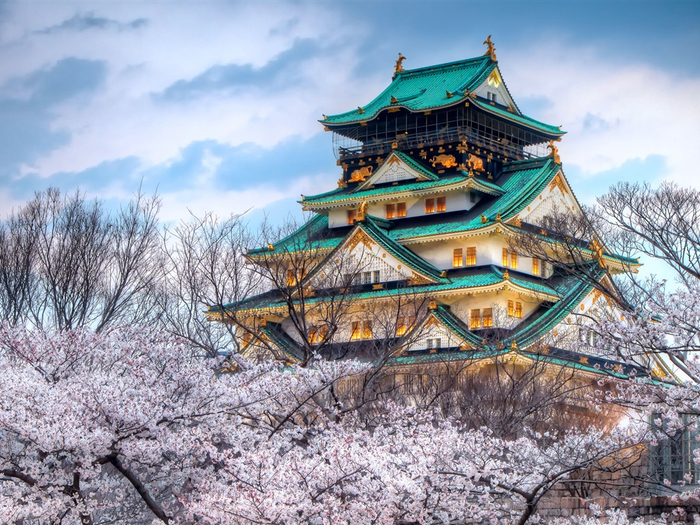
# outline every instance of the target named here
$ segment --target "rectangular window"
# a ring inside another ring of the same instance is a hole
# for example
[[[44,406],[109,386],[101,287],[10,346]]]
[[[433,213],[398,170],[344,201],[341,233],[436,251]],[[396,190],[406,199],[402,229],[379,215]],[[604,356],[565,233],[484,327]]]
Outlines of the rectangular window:
[[[318,327],[314,326],[310,326],[308,330],[308,340],[310,344],[314,344],[319,342],[319,340]]]
[[[453,249],[453,267],[455,268],[462,267],[463,265],[463,248]]]
[[[482,326],[485,328],[493,327],[493,321],[492,308],[485,308],[484,310],[483,308],[482,319]]]
[[[385,218],[388,219],[392,219],[396,217],[396,208],[395,204],[389,204],[385,205]]]
[[[353,224],[357,216],[357,210],[352,209],[354,210],[348,210],[347,213],[347,223],[349,224]]]
[[[533,258],[532,263],[532,271],[533,275],[540,275],[540,266],[539,259],[535,258]]]
[[[406,318],[404,317],[398,317],[397,322],[396,334],[397,336],[401,336],[405,334],[407,330],[406,322]]]
[[[362,338],[365,339],[371,339],[372,337],[372,322],[371,320],[367,320],[362,322]]]
[[[509,251],[507,248],[503,248],[502,253],[502,266],[507,267],[509,266]]]
[[[441,338],[429,338],[431,339],[427,339],[427,347],[429,350],[442,348],[441,347]]]
[[[406,217],[406,203],[397,203],[396,206],[396,213],[397,217]]]
[[[362,284],[371,284],[372,282],[372,272],[362,272]]]
[[[296,285],[297,280],[296,282],[295,274],[293,270],[289,269],[286,273],[286,283],[287,287],[290,287]]]
[[[472,266],[476,265],[476,247],[467,247],[466,264],[468,266]]]
[[[361,339],[360,322],[358,321],[353,321],[352,324],[351,340],[357,340]]]
[[[446,197],[439,197],[436,199],[437,203],[437,212],[442,212],[446,211]]]
[[[429,199],[425,199],[425,212],[426,214],[430,214],[435,212],[435,199],[431,198]]]
[[[380,273],[380,272],[381,271],[377,270],[373,272],[373,281],[374,283],[378,283],[381,282]]]
[[[522,318],[523,306],[521,302],[509,300],[508,303],[508,315],[511,317]]]
[[[513,251],[511,251],[510,256],[510,265],[511,269],[517,269],[518,267],[518,258],[517,254]]]
[[[472,309],[470,312],[470,329],[477,329],[481,327],[481,314],[480,309]]]

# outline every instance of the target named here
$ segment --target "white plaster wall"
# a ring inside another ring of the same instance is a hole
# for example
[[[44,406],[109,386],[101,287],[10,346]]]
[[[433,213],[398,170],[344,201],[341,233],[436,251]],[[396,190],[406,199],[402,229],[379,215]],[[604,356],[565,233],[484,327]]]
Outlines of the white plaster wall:
[[[416,217],[425,215],[425,198],[432,198],[436,199],[442,196],[446,197],[446,212],[461,211],[468,210],[475,206],[484,195],[475,191],[476,201],[472,204],[470,196],[470,190],[461,189],[459,190],[450,192],[443,194],[405,198],[387,199],[380,202],[372,203],[368,203],[367,212],[370,215],[381,218],[385,218],[385,205],[406,202],[406,217]],[[360,205],[354,205],[341,208],[334,208],[329,211],[329,228],[347,226],[347,211],[351,209],[357,209]],[[437,212],[429,215],[438,215],[445,212]]]

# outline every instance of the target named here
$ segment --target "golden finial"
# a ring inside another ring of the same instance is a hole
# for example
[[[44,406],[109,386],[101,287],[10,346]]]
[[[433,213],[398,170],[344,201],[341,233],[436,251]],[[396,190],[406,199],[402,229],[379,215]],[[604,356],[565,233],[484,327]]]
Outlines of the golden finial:
[[[484,224],[488,222],[488,220],[486,216],[485,215],[481,215],[481,220],[482,224]]]
[[[516,350],[518,349],[517,342],[514,340],[513,340],[510,346],[511,349]]]
[[[561,164],[560,156],[559,156],[558,152],[558,148],[554,145],[554,141],[553,140],[549,142],[548,146],[547,146],[550,152],[549,156],[553,158],[553,161],[557,164]]]
[[[268,250],[272,251],[273,249],[274,251],[274,245],[272,244],[268,244],[267,246]]]
[[[510,279],[509,278],[509,273],[508,269],[506,269],[503,274],[503,278],[506,280]]]
[[[328,117],[324,114],[322,114],[324,122],[326,120],[327,120]]]
[[[362,221],[365,219],[365,215],[367,210],[367,201],[366,199],[360,204],[357,215],[357,219],[358,221]]]
[[[446,91],[446,98],[448,98],[448,99],[453,97],[454,96],[452,92],[448,91]]]
[[[501,219],[500,211],[498,214],[497,212],[496,221],[500,221],[499,222],[503,219]]]
[[[393,104],[394,104],[398,103],[398,99],[394,96],[392,95],[390,99],[390,103]]]
[[[398,53],[398,59],[396,60],[395,67],[394,77],[399,73],[403,71],[404,71],[404,69],[402,65],[403,61],[407,58],[400,53]]]
[[[358,106],[358,114],[364,114],[365,112],[365,110],[361,107]]]
[[[444,278],[445,277],[447,277],[447,272],[448,271],[444,270],[442,271],[440,276]]]
[[[492,61],[496,62],[497,60],[496,56],[494,43],[491,40],[491,35],[489,35],[487,39],[482,43],[486,45],[487,45],[487,52],[483,56],[490,55]]]

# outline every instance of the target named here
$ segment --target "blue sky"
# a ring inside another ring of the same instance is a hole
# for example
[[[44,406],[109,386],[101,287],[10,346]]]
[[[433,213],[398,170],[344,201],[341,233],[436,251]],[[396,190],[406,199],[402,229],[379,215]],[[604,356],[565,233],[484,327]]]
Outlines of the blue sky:
[[[579,199],[590,202],[616,180],[657,182],[665,178],[700,186],[695,160],[700,129],[700,2],[579,1],[513,2],[446,2],[388,1],[366,2],[339,2],[7,2],[0,1],[0,212],[6,213],[49,185],[69,192],[79,187],[88,195],[116,203],[128,198],[141,186],[148,192],[157,190],[163,199],[163,219],[174,220],[211,210],[222,216],[251,209],[253,221],[265,214],[278,221],[288,213],[299,213],[298,196],[333,189],[339,175],[328,134],[316,119],[366,104],[389,83],[398,51],[406,55],[405,68],[419,67],[484,54],[483,40],[491,33],[505,81],[524,113],[569,131],[560,146],[564,169]]]

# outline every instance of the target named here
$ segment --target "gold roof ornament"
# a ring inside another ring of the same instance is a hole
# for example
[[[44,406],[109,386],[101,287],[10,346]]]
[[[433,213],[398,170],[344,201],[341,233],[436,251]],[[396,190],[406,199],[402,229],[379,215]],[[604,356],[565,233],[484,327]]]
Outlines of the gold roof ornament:
[[[406,57],[404,57],[399,51],[398,55],[398,59],[396,60],[395,67],[394,77],[399,73],[404,71],[405,70],[402,64]]]
[[[481,215],[481,223],[484,224],[488,222],[488,220],[486,216],[485,215]]]
[[[274,245],[272,244],[268,244],[267,247],[269,251],[273,251],[274,249]]]
[[[496,62],[497,60],[495,50],[495,46],[491,39],[491,35],[489,35],[485,41],[484,40],[483,44],[487,45],[487,52],[483,54],[485,55],[483,56],[490,55],[492,61]]]
[[[368,204],[366,199],[364,199],[362,203],[360,205],[358,209],[357,218],[358,221],[362,221],[365,220],[365,215],[367,211],[367,208]]]
[[[364,114],[365,112],[365,111],[362,107],[358,106],[358,114]]]
[[[500,212],[498,214],[497,212],[496,221],[500,221],[502,220]]]
[[[446,98],[453,98],[454,94],[450,91],[446,91]]]
[[[429,308],[430,310],[434,310],[437,309],[437,304],[436,300],[432,299],[434,300],[430,300],[429,304]]]
[[[548,148],[550,152],[549,156],[553,158],[554,162],[557,164],[561,164],[561,162],[560,157],[558,153],[558,149],[554,144],[554,140],[550,141],[547,147]]]
[[[513,340],[510,346],[511,349],[516,350],[518,349],[517,341]]]
[[[394,96],[392,95],[390,99],[390,103],[393,104],[394,104],[398,103],[398,99]]]
[[[509,280],[509,271],[506,269],[503,274],[503,278],[506,280]]]

